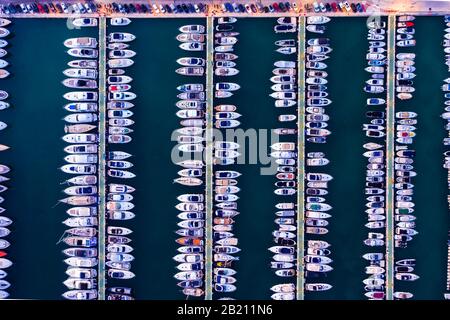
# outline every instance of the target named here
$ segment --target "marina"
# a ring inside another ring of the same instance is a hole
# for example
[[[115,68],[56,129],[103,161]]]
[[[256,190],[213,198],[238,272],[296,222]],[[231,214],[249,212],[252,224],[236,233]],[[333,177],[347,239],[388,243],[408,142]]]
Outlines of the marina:
[[[10,74],[1,80],[1,88],[10,94],[6,101],[12,106],[1,111],[5,126],[1,143],[12,148],[1,153],[2,164],[11,168],[3,197],[4,216],[12,219],[11,233],[1,237],[11,243],[6,252],[13,265],[6,268],[9,298],[129,300],[136,299],[274,299],[278,300],[443,299],[448,290],[448,183],[446,176],[444,93],[441,88],[448,74],[443,47],[446,22],[443,16],[407,18],[401,15],[383,16],[378,24],[368,26],[366,17],[332,17],[320,16],[249,18],[220,17],[153,19],[92,18],[79,29],[66,29],[66,19],[12,19],[4,69]],[[51,47],[42,41],[43,33],[53,34]],[[41,251],[28,249],[31,239],[38,240]],[[66,152],[83,143],[87,152]],[[38,65],[30,59],[30,45]],[[45,188],[36,188],[36,182],[45,183]],[[369,194],[367,188],[382,190]]]

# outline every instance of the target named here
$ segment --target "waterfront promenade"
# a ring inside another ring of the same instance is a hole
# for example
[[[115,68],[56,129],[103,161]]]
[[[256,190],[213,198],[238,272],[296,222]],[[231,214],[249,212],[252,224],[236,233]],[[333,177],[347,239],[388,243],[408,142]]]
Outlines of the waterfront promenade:
[[[450,12],[450,1],[439,0],[423,1],[419,0],[413,1],[408,0],[392,1],[349,1],[348,4],[357,3],[361,3],[366,8],[364,12],[355,12],[346,10],[334,12],[314,12],[312,0],[298,2],[296,1],[290,1],[291,4],[296,2],[297,10],[292,10],[285,12],[254,13],[242,12],[224,12],[223,7],[223,3],[252,4],[261,4],[264,6],[273,5],[274,1],[263,0],[251,2],[245,1],[227,1],[223,0],[205,1],[168,1],[164,0],[152,1],[139,0],[135,1],[123,0],[124,1],[100,0],[95,1],[90,1],[98,5],[98,12],[94,13],[85,13],[82,17],[98,17],[102,16],[109,17],[123,16],[125,15],[131,18],[175,18],[198,17],[216,17],[225,16],[248,17],[269,17],[292,16],[326,15],[332,17],[337,17],[386,16],[390,14],[435,15],[443,15]],[[111,2],[118,4],[145,4],[148,6],[156,5],[187,4],[203,4],[207,6],[206,12],[196,13],[164,13],[160,12],[132,13],[120,13],[111,11]],[[48,18],[67,18],[80,16],[80,14],[74,13],[29,13],[1,14],[0,12],[0,16],[8,17],[27,18],[43,17]],[[7,3],[34,3],[37,1],[23,0],[11,1]],[[67,4],[84,3],[88,1],[72,0],[74,1],[63,1]],[[319,3],[339,3],[339,1],[316,1]],[[53,3],[58,3],[58,1],[53,1]]]

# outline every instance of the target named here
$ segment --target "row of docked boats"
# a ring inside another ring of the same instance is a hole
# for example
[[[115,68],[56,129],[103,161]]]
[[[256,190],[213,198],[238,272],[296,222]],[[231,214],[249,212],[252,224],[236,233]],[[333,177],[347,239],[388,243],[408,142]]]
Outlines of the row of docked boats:
[[[441,116],[443,118],[445,125],[445,129],[448,133],[447,136],[449,137],[443,139],[444,148],[445,150],[443,154],[444,158],[443,168],[447,170],[447,181],[448,189],[450,189],[450,150],[446,147],[450,145],[450,87],[450,78],[446,78],[442,87],[442,89],[444,92],[444,110]],[[443,43],[445,56],[445,63],[447,67],[448,72],[450,73],[450,38],[448,35],[450,31],[450,16],[447,14],[444,18],[444,22],[446,27],[444,39]],[[448,250],[447,259],[447,266],[446,283],[447,281],[446,291],[444,294],[444,300],[450,300],[450,230],[448,233],[447,246]],[[450,208],[450,195],[447,196],[448,207]]]
[[[330,39],[325,37],[317,38],[313,36],[307,40],[306,55],[306,100],[306,125],[305,132],[307,141],[313,143],[321,144],[326,143],[327,137],[332,133],[328,128],[327,130],[329,117],[326,112],[326,107],[332,103],[327,91],[328,75],[326,71],[327,65],[325,61],[330,58],[329,54],[332,50],[330,43]],[[327,17],[322,17],[328,19],[321,19],[321,26],[331,20]],[[312,25],[316,25],[316,19],[312,19]]]
[[[278,34],[293,33],[297,32],[297,18],[295,17],[281,17],[277,19],[277,23],[274,27],[274,31]]]
[[[414,164],[415,150],[412,149],[414,142],[415,132],[418,122],[417,117],[417,113],[410,111],[410,108],[398,108],[398,112],[395,115],[396,126],[395,127],[396,141],[395,146],[395,181],[394,188],[396,192],[394,205],[395,213],[394,217],[395,225],[394,244],[396,249],[404,251],[408,256],[410,252],[406,249],[413,237],[419,233],[416,229],[415,203],[413,198],[414,194],[414,186],[413,179],[418,174],[414,170]],[[415,53],[411,52],[411,47],[415,47],[415,39],[414,16],[398,16],[397,21],[397,46],[409,48],[403,48],[396,55],[396,64],[397,98],[401,100],[413,98],[414,89],[412,80],[415,76],[415,69],[414,65]],[[404,259],[395,262],[394,273],[396,282],[401,281],[414,281],[420,277],[414,273],[415,259]],[[412,292],[395,292],[395,299],[408,299],[413,297]],[[400,41],[410,42],[408,45],[399,45]],[[399,92],[399,84],[403,89]],[[400,94],[407,93],[402,97]]]
[[[415,46],[416,42],[414,38],[415,31],[414,27],[414,23],[415,17],[410,15],[402,15],[397,17],[397,30],[396,41],[397,39],[396,45],[399,47],[411,47]]]
[[[385,95],[386,57],[386,46],[385,37],[386,23],[383,19],[367,22],[369,48],[366,57],[368,65],[365,69],[370,75],[363,90],[369,95],[366,101],[367,107],[377,109],[373,111],[367,111],[366,115],[369,122],[363,124],[363,130],[369,141],[363,145],[363,156],[367,159],[365,183],[366,209],[367,219],[365,226],[369,230],[366,237],[363,241],[364,245],[379,251],[365,253],[362,257],[367,264],[365,268],[366,277],[363,282],[366,297],[371,300],[383,300],[385,296],[385,287],[384,278],[386,262],[383,251],[385,244],[385,178],[385,142],[386,130],[385,117],[386,99],[379,95]]]
[[[184,160],[177,164],[182,168],[178,173],[179,177],[173,181],[187,187],[190,189],[177,197],[178,202],[175,207],[180,212],[177,216],[179,220],[176,231],[177,237],[176,241],[179,246],[176,254],[173,258],[177,264],[174,278],[178,281],[177,285],[182,289],[182,293],[188,297],[200,297],[204,295],[205,233],[205,195],[202,186],[204,182],[204,168],[205,164],[202,157],[205,146],[204,141],[205,109],[206,109],[204,79],[205,58],[197,56],[204,55],[205,29],[204,25],[186,25],[179,28],[181,32],[176,39],[181,42],[180,48],[184,50],[199,52],[189,57],[182,57],[176,61],[181,67],[175,71],[179,74],[190,78],[200,76],[201,81],[194,83],[189,82],[179,85],[176,89],[180,92],[177,96],[179,100],[175,105],[180,109],[176,112],[176,116],[181,119],[181,128],[177,129],[177,147]]]
[[[274,141],[270,147],[270,155],[277,165],[277,169],[274,175],[276,179],[275,183],[274,192],[280,200],[276,205],[275,220],[276,228],[272,233],[274,245],[268,248],[272,258],[270,265],[276,276],[281,277],[281,282],[271,287],[272,294],[271,298],[275,300],[296,300],[296,285],[295,276],[297,272],[297,254],[296,250],[297,236],[297,225],[296,202],[295,197],[297,190],[297,138],[293,136],[282,140],[288,140],[282,142]],[[270,80],[275,83],[271,88],[273,92],[269,95],[275,99],[276,109],[281,111],[294,109],[281,109],[276,106],[285,101],[293,106],[297,104],[296,89],[296,82],[285,84],[274,82],[284,76],[288,76],[294,79],[297,77],[296,61],[287,61],[281,60],[274,63],[273,76]],[[281,39],[277,38],[274,45],[278,48],[276,52],[283,54],[288,53],[278,49],[298,47],[295,39]],[[296,128],[296,111],[289,114],[279,114],[278,119],[285,127]],[[278,18],[274,29],[276,33],[285,34],[277,31],[285,26],[292,26],[296,31],[296,17]]]
[[[213,145],[215,166],[214,179],[214,207],[213,230],[213,289],[221,299],[233,299],[228,295],[237,289],[235,263],[240,259],[237,255],[241,250],[238,246],[238,239],[234,233],[234,227],[236,216],[240,213],[238,209],[238,194],[240,190],[238,186],[238,179],[241,175],[233,166],[240,155],[239,150],[241,146],[233,140],[225,139],[216,140]],[[222,129],[236,128],[241,124],[237,119],[242,116],[237,111],[237,106],[232,101],[234,97],[230,92],[237,92],[240,88],[239,84],[232,82],[221,82],[231,76],[236,75],[238,71],[236,60],[237,56],[233,53],[238,42],[239,33],[235,29],[236,18],[224,17],[218,19],[214,34],[214,40],[216,45],[214,49],[215,61],[214,71],[218,81],[215,86],[214,114],[215,126],[221,132],[220,136],[229,137]],[[231,68],[232,72],[223,72],[221,68]]]
[[[5,69],[9,64],[5,59],[2,58],[7,55],[7,51],[4,48],[8,45],[8,41],[5,38],[9,36],[10,32],[7,27],[11,22],[10,20],[4,18],[0,18],[0,79],[6,78],[8,77],[10,73]]]
[[[69,68],[62,72],[67,78],[62,82],[65,87],[77,90],[66,93],[63,97],[69,102],[62,107],[69,113],[63,118],[66,124],[64,128],[65,134],[62,138],[68,145],[63,149],[67,155],[63,158],[66,163],[60,169],[69,176],[65,183],[64,191],[65,197],[59,201],[70,206],[66,211],[69,217],[62,222],[67,228],[61,240],[69,247],[62,251],[66,257],[64,261],[67,265],[66,273],[68,278],[63,282],[68,291],[63,293],[64,298],[72,300],[90,300],[97,299],[98,253],[98,175],[98,117],[97,68],[98,62],[93,52],[97,52],[97,39],[88,37],[68,38],[63,45],[70,50],[69,54],[74,57],[74,52],[85,52],[82,50],[89,50],[91,56],[77,55],[78,60],[73,60],[68,63]]]
[[[131,171],[134,165],[130,160],[131,154],[117,149],[132,141],[131,135],[133,131],[132,127],[134,123],[132,119],[133,113],[130,109],[135,106],[131,101],[136,98],[136,94],[130,91],[133,78],[125,73],[134,63],[132,59],[137,53],[129,48],[136,36],[130,33],[118,32],[111,32],[107,38],[108,57],[107,62],[107,82],[108,86],[107,105],[107,130],[106,134],[107,140],[106,150],[107,157],[106,161],[107,171],[106,210],[107,226],[106,248],[107,252],[106,259],[106,274],[109,279],[106,284],[108,300],[134,300],[132,287],[123,284],[123,280],[133,279],[135,275],[132,271],[132,263],[134,259],[131,235],[134,231],[124,226],[135,217],[133,210],[135,206],[133,202],[135,187],[123,183],[123,179],[133,179],[136,175]],[[131,20],[127,19],[122,23],[110,22],[113,27],[131,23]]]
[[[450,20],[449,16],[444,16],[444,20],[445,26],[446,27],[444,31],[445,32],[444,37],[442,44],[444,48],[445,58],[445,64],[447,65],[449,72],[450,70]]]
[[[328,95],[327,80],[328,75],[326,62],[329,58],[332,51],[330,39],[324,36],[326,30],[325,26],[331,19],[325,16],[307,17],[306,66],[306,123],[305,133],[307,142],[305,146],[306,156],[305,215],[305,231],[307,239],[307,243],[304,262],[306,266],[305,277],[305,291],[325,291],[331,289],[332,285],[326,282],[327,275],[333,270],[330,245],[324,238],[329,230],[332,206],[327,203],[328,187],[329,183],[334,178],[326,172],[327,166],[330,162],[326,156],[325,152],[319,151],[311,144],[317,144],[321,145],[327,142],[327,138],[332,132],[327,129],[329,117],[326,111],[332,102]]]
[[[413,80],[416,76],[415,71],[415,53],[404,52],[408,48],[402,48],[402,52],[396,53],[396,86],[397,98],[401,100],[407,100],[412,98],[415,90]],[[399,47],[413,47],[415,44],[414,36],[415,32],[414,23],[414,16],[399,16],[397,22],[397,40],[399,40],[397,44]],[[410,45],[399,45],[403,41],[412,41]]]
[[[441,88],[444,94],[444,110],[441,115],[442,119],[446,120],[446,124],[445,128],[448,132],[450,129],[450,77],[443,80],[444,83]],[[445,57],[445,63],[448,67],[448,71],[450,72],[450,40],[447,36],[449,30],[445,30],[446,33],[444,37],[445,39],[443,43],[444,47]],[[444,164],[444,168],[450,168],[450,158],[446,158],[450,156],[450,152],[444,153],[445,158]],[[450,16],[445,16],[444,19],[446,26],[450,28]],[[443,139],[443,144],[446,146],[450,145],[450,137],[448,137]]]
[[[5,214],[6,209],[0,206],[0,300],[9,297],[9,292],[7,291],[11,285],[6,279],[9,273],[5,270],[11,267],[13,263],[8,256],[8,250],[10,243],[7,239],[11,233],[9,227],[13,222],[13,220]],[[9,73],[4,69],[8,64],[4,58],[8,52],[4,49],[8,43],[3,38],[9,35],[10,33],[6,27],[11,23],[9,19],[0,18],[0,74],[0,78],[5,78]],[[6,175],[10,172],[10,168],[6,165],[0,163],[0,192],[3,196],[6,190],[9,188],[3,184],[10,180]],[[5,101],[9,96],[6,91],[0,90],[0,110],[6,109],[10,106],[8,102]],[[8,126],[8,125],[0,120],[0,132]],[[6,145],[0,144],[0,151],[4,151],[10,148]],[[6,201],[4,197],[0,195],[0,204]]]
[[[395,179],[396,198],[395,207],[396,213],[400,216],[396,219],[395,236],[395,246],[398,248],[406,248],[409,242],[418,233],[415,228],[414,204],[413,200],[414,188],[413,179],[417,174],[414,170],[413,161],[414,163],[415,150],[410,149],[414,141],[416,127],[417,125],[417,113],[410,111],[403,111],[399,110],[396,114],[396,125],[395,129],[396,135]],[[415,76],[414,69],[406,69],[414,66],[415,53],[410,52],[408,49],[402,49],[403,52],[397,53],[396,57],[397,71],[396,77],[397,81],[405,80],[409,80],[409,83],[403,83],[412,87],[412,80]],[[407,28],[410,35],[414,35],[414,16],[399,16],[397,19],[397,33],[402,28]],[[406,64],[398,64],[406,62]],[[411,94],[408,98],[412,98]],[[396,96],[400,99],[402,97]]]

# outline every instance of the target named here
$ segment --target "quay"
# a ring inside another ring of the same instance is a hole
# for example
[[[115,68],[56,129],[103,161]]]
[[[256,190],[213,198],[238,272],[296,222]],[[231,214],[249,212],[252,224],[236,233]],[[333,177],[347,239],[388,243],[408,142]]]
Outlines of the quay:
[[[99,20],[99,103],[99,159],[98,174],[99,180],[98,184],[99,188],[98,239],[99,239],[98,250],[98,296],[99,300],[105,300],[105,288],[106,282],[105,278],[106,274],[105,265],[106,253],[105,255],[106,237],[106,213],[105,209],[106,203],[106,187],[105,183],[106,177],[105,167],[106,157],[106,18],[102,16]]]
[[[386,238],[386,300],[393,300],[394,284],[394,210],[394,196],[395,192],[394,188],[395,180],[394,174],[395,140],[395,132],[394,128],[395,122],[395,45],[396,15],[388,15],[388,59],[387,82],[387,95],[386,120],[387,124],[386,133]]]
[[[205,227],[206,231],[205,242],[205,300],[212,300],[212,287],[213,251],[213,195],[213,181],[214,177],[213,168],[213,102],[214,95],[213,93],[214,87],[213,81],[214,69],[214,17],[207,17],[207,41],[206,64],[206,94],[207,98],[206,117],[206,175],[205,180],[206,189],[205,193],[206,209],[206,218]]]
[[[305,31],[306,18],[304,16],[299,17],[298,30],[298,61],[297,98],[297,115],[298,123],[297,150],[298,154],[297,159],[297,271],[296,296],[297,300],[304,300],[304,286],[305,282],[304,261],[304,253],[305,249],[304,240],[304,217],[305,205],[304,201],[305,179],[305,40],[306,42]]]

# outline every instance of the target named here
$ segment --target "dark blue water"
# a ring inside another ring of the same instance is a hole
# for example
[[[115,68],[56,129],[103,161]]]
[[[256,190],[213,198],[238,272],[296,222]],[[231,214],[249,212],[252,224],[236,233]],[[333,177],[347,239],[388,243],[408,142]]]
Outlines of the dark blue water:
[[[62,250],[65,245],[55,245],[64,229],[61,223],[66,217],[63,205],[54,206],[62,196],[60,183],[64,177],[57,168],[63,164],[63,123],[60,119],[65,115],[63,93],[67,91],[60,83],[69,58],[62,43],[68,37],[96,35],[97,29],[67,30],[65,20],[47,19],[17,19],[11,27],[13,34],[8,47],[11,77],[0,81],[1,88],[10,92],[12,108],[1,112],[2,120],[10,126],[1,133],[3,143],[13,148],[0,154],[1,162],[12,168],[3,206],[14,220],[13,233],[7,238],[12,244],[8,252],[15,265],[8,270],[11,296],[15,298],[58,299],[65,288],[61,283],[65,278]],[[137,52],[134,65],[126,73],[134,78],[132,91],[136,93],[133,142],[118,149],[132,153],[136,178],[128,182],[135,187],[135,220],[121,224],[134,230],[132,235],[135,259],[132,269],[137,278],[125,282],[134,288],[137,299],[184,299],[172,277],[176,270],[172,258],[176,253],[176,196],[193,189],[171,183],[179,168],[170,161],[175,142],[170,141],[172,131],[178,127],[178,119],[175,115],[176,86],[187,81],[173,71],[177,68],[176,59],[186,54],[180,49],[175,38],[181,25],[192,23],[193,19],[135,19],[125,30],[138,36],[130,48]],[[335,18],[328,26],[327,36],[331,39],[333,48],[328,64],[329,93],[333,103],[329,108],[331,137],[325,147],[307,146],[307,151],[322,150],[332,162],[322,170],[333,175],[328,202],[333,208],[329,234],[323,237],[331,244],[334,271],[325,279],[335,287],[327,292],[306,295],[306,299],[363,299],[364,260],[360,256],[368,250],[361,244],[366,234],[364,182],[366,160],[362,155],[365,136],[361,129],[366,109],[362,88],[367,77],[364,70],[367,45],[365,19]],[[396,252],[397,257],[414,257],[418,259],[417,272],[422,278],[411,284],[397,284],[399,289],[412,291],[418,299],[439,299],[445,287],[446,257],[446,239],[449,222],[446,199],[446,172],[442,167],[442,138],[445,134],[439,114],[444,110],[440,84],[447,75],[441,46],[443,25],[441,18],[417,18],[416,94],[408,103],[397,104],[398,110],[406,109],[419,112],[419,122],[415,144],[417,155],[415,163],[417,172],[415,201],[419,234],[408,249]],[[273,194],[275,178],[261,174],[262,163],[234,166],[243,174],[239,179],[239,210],[241,214],[236,217],[235,232],[240,242],[240,261],[236,262],[238,290],[232,296],[241,299],[266,299],[270,297],[270,287],[285,280],[274,276],[269,266],[271,255],[267,248],[273,245],[271,232],[275,229],[275,203],[279,201]],[[279,127],[277,117],[281,112],[274,107],[270,92],[273,62],[282,56],[274,52],[274,40],[280,38],[273,33],[274,19],[239,19],[236,28],[241,34],[236,49],[240,74],[232,79],[242,87],[230,100],[237,105],[242,129],[267,129]],[[109,285],[125,283],[109,281]]]

